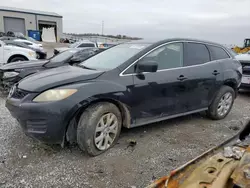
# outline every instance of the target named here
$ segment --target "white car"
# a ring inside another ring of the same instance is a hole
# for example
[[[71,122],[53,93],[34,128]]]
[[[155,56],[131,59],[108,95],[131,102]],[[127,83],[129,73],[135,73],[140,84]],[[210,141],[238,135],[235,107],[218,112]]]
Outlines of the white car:
[[[246,89],[250,89],[250,52],[248,52],[248,53],[236,55],[235,58],[242,64],[242,68],[243,72],[242,79],[241,88]]]
[[[39,44],[28,40],[22,39],[15,39],[14,41],[23,43],[33,48],[43,50],[43,48],[42,44]]]
[[[0,41],[0,65],[3,64],[20,61],[22,61],[37,60],[37,56],[36,52],[30,49],[19,47],[11,45],[7,45],[2,41]]]
[[[71,48],[98,48],[97,44],[93,42],[87,41],[78,41],[80,42],[76,42],[72,44],[68,47],[55,48],[54,51],[54,53],[55,55],[62,52],[67,50]]]

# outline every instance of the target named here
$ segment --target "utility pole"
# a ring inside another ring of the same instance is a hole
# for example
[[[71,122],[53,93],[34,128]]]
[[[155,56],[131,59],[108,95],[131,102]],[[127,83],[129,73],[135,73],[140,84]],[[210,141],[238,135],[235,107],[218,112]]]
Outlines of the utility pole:
[[[104,33],[104,21],[102,21],[102,36]]]

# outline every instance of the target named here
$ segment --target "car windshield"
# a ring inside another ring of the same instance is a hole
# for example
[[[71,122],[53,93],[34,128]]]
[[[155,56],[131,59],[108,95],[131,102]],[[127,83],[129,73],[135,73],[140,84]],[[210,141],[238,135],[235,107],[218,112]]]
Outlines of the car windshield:
[[[79,50],[69,50],[62,52],[55,56],[50,59],[49,64],[54,63],[65,61],[65,60],[70,58]]]
[[[81,63],[80,66],[83,66],[87,68],[94,69],[109,70],[113,69],[117,67],[133,56],[138,53],[145,48],[151,44],[122,44],[106,50]]]

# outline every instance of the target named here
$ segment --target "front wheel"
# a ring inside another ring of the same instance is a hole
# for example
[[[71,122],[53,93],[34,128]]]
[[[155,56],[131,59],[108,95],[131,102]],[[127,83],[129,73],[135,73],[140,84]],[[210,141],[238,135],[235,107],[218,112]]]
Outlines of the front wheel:
[[[9,63],[21,61],[25,61],[26,59],[24,57],[18,56],[13,58],[12,58]]]
[[[122,120],[121,114],[118,108],[114,104],[106,102],[102,102],[93,105],[87,108],[82,114],[78,124],[77,133],[77,142],[80,148],[85,151],[90,155],[95,156],[100,154],[106,151],[116,144],[117,141],[121,132]]]
[[[228,114],[231,110],[232,107],[234,103],[235,96],[235,92],[232,87],[226,86],[224,86],[220,88],[220,89],[213,100],[207,112],[208,117],[209,117],[212,119],[217,120],[224,119]]]

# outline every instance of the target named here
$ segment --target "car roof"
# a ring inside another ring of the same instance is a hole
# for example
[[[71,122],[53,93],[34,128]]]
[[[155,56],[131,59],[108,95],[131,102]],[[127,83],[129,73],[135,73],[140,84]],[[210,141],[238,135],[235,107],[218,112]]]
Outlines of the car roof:
[[[135,44],[160,44],[169,42],[180,41],[189,41],[203,43],[214,45],[217,45],[222,46],[221,44],[209,41],[197,39],[189,38],[170,38],[168,39],[158,40],[150,39],[136,40],[128,42],[128,43]]]

